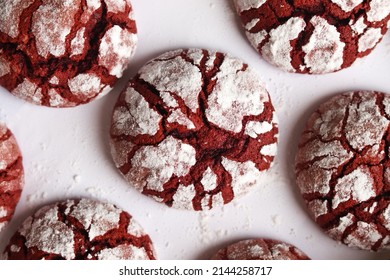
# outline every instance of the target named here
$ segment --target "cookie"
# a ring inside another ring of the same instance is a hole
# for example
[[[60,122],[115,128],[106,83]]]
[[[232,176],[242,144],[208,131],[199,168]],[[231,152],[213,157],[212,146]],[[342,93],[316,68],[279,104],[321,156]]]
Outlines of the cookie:
[[[14,234],[4,252],[7,259],[21,259],[25,260],[38,259],[57,260],[61,259],[74,260],[145,260],[156,259],[151,239],[143,230],[139,224],[126,212],[111,204],[85,199],[79,200],[70,200],[43,207],[32,216],[25,220],[18,231]]]
[[[22,156],[16,140],[12,133],[5,125],[0,122],[0,233],[12,217],[17,204],[20,198],[24,182],[24,171],[22,163]]]
[[[309,0],[296,0],[292,1],[282,0],[235,0],[235,5],[249,40],[256,50],[270,63],[288,72],[319,74],[334,72],[351,66],[356,60],[369,54],[381,40],[387,30],[390,17],[390,1],[384,0],[331,0],[327,1]]]
[[[222,53],[198,49],[170,51],[147,63],[129,83],[119,97],[113,112],[111,131],[111,146],[114,162],[129,184],[144,194],[152,197],[158,201],[177,208],[193,210],[202,210],[225,204],[246,193],[261,180],[262,172],[269,168],[276,154],[278,133],[277,119],[268,93],[258,75],[252,68],[238,59]]]
[[[225,248],[219,250],[212,258],[214,260],[309,260],[309,257],[304,253],[293,245],[283,242],[274,240],[266,239],[251,239],[247,240],[244,240],[230,245]]]
[[[329,236],[349,246],[369,250],[378,250],[384,248],[390,248],[390,168],[389,151],[390,97],[382,93],[370,91],[357,91],[335,96],[320,106],[309,119],[300,141],[298,152],[296,156],[296,180],[308,208],[315,220]]]
[[[53,107],[71,107],[87,103],[108,93],[123,73],[134,53],[137,41],[135,21],[133,17],[133,10],[129,0],[106,0],[102,1],[94,0],[45,0],[41,1],[27,0],[5,0],[0,6],[0,84],[16,96],[35,104]]]

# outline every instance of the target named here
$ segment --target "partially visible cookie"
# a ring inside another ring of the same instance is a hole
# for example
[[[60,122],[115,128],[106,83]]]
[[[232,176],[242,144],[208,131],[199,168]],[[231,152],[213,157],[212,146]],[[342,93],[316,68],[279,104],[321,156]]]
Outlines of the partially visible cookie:
[[[237,242],[219,250],[212,258],[214,260],[309,260],[309,257],[304,253],[293,245],[283,242],[274,240],[266,239],[250,239]]]
[[[15,138],[9,129],[5,125],[0,122],[0,232],[12,217],[17,204],[20,198],[24,182],[24,172],[22,162],[22,155]]]
[[[334,72],[351,66],[356,60],[369,54],[381,40],[387,30],[390,17],[390,0],[348,0],[310,1],[296,0],[292,1],[282,0],[235,0],[235,5],[249,40],[256,50],[270,63],[286,71],[302,73],[320,74]]]
[[[35,104],[53,107],[71,107],[87,103],[108,93],[112,88],[127,66],[134,53],[137,41],[136,31],[136,25],[130,0],[66,0],[45,0],[41,1],[27,0],[4,0],[0,6],[0,84],[16,96]]]
[[[85,199],[79,200],[70,200],[43,207],[32,216],[26,219],[18,231],[14,234],[5,250],[7,259],[57,259],[80,260],[143,260],[156,259],[151,239],[143,230],[139,224],[126,212],[111,204]]]
[[[389,156],[390,134],[390,96],[379,92],[365,91],[356,91],[335,96],[320,106],[310,117],[302,134],[296,159],[296,181],[310,212],[316,221],[329,236],[349,246],[370,250],[377,250],[390,247],[390,160]]]
[[[262,172],[270,167],[276,154],[278,134],[278,122],[270,97],[258,74],[250,66],[238,59],[222,53],[198,49],[183,49],[168,52],[147,63],[131,81],[121,94],[114,108],[111,130],[111,145],[114,162],[129,184],[144,194],[175,208],[198,210],[208,209],[228,203],[246,193],[262,179]]]

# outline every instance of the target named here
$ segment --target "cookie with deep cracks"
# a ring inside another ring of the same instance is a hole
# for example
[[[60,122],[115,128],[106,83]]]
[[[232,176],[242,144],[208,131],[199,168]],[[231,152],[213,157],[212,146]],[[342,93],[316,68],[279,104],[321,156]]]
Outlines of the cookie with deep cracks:
[[[291,1],[285,0],[234,0],[235,6],[246,32],[247,37],[255,49],[270,63],[288,72],[319,74],[334,72],[349,67],[358,59],[368,55],[381,40],[388,29],[390,17],[390,1],[384,0],[295,0]]]
[[[111,204],[87,199],[69,200],[42,207],[32,216],[26,219],[11,239],[5,250],[5,257],[12,260],[17,259],[27,260],[36,259],[59,260],[63,259],[72,260],[148,260],[155,259],[155,255],[152,242],[150,238],[130,214]]]
[[[389,154],[390,96],[382,93],[370,91],[356,91],[335,96],[320,106],[309,119],[300,140],[295,167],[297,184],[312,216],[329,236],[349,246],[370,250],[377,250],[390,247],[390,163]]]
[[[0,84],[16,96],[35,104],[53,107],[71,107],[87,103],[108,93],[123,73],[134,53],[137,41],[136,28],[132,7],[129,0],[46,0],[42,1],[32,0],[5,0],[0,6]]]
[[[258,74],[248,65],[239,59],[223,53],[197,49],[181,49],[168,52],[147,63],[129,83],[120,96],[114,108],[111,130],[111,145],[114,162],[129,184],[144,194],[152,197],[158,201],[177,208],[195,210],[202,210],[225,204],[246,193],[261,181],[262,173],[270,167],[276,154],[278,134],[278,123],[270,97]]]
[[[12,133],[5,125],[0,122],[0,231],[5,227],[12,217],[22,192],[24,181],[24,172],[22,160],[22,155],[16,140]]]

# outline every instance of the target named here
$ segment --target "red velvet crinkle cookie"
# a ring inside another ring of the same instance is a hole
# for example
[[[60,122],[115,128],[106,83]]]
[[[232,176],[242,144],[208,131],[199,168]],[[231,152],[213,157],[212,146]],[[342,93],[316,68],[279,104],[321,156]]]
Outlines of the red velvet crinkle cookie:
[[[3,0],[0,6],[0,84],[16,96],[35,104],[53,107],[71,107],[87,103],[108,93],[125,69],[134,53],[137,41],[136,26],[133,16],[133,10],[129,0],[45,0],[41,1],[27,0]]]
[[[4,228],[13,215],[16,206],[20,198],[24,181],[24,172],[22,162],[22,155],[15,138],[9,129],[5,125],[0,122],[0,231]]]
[[[144,194],[175,208],[202,210],[225,204],[248,191],[261,180],[262,172],[269,168],[276,154],[278,131],[277,119],[268,93],[259,77],[252,68],[238,59],[222,53],[196,49],[170,51],[147,63],[130,82],[119,98],[114,109],[111,130],[111,140],[112,154],[116,165],[129,183]]]
[[[246,31],[247,37],[256,50],[270,63],[286,71],[302,73],[320,74],[334,72],[351,66],[357,59],[368,55],[381,40],[387,30],[390,17],[390,0],[296,0],[292,1],[282,0],[235,0],[235,5]]]
[[[266,239],[252,239],[248,240],[244,240],[230,245],[225,248],[219,250],[212,258],[214,260],[309,260],[309,257],[304,253],[293,245],[283,242],[274,240]]]
[[[296,174],[297,182],[309,209],[315,220],[331,237],[349,246],[370,250],[377,250],[383,248],[390,248],[390,166],[389,151],[390,97],[382,93],[367,91],[360,91],[342,94],[334,97],[320,106],[318,110],[311,116],[302,135],[296,160]]]
[[[43,207],[32,216],[26,219],[18,231],[14,234],[5,250],[6,259],[37,259],[100,260],[143,260],[156,259],[151,239],[143,230],[139,224],[126,212],[110,204],[84,199],[79,200],[70,200]]]

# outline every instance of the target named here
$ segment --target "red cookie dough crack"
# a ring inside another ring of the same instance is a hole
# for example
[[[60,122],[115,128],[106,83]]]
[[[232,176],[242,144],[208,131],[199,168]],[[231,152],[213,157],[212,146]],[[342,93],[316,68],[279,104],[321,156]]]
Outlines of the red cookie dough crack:
[[[143,193],[176,208],[202,210],[225,204],[247,192],[261,180],[261,172],[269,168],[276,154],[276,147],[278,134],[277,119],[268,93],[254,71],[240,60],[221,53],[211,52],[205,50],[192,49],[168,52],[145,65],[120,96],[114,110],[111,131],[112,154],[116,165],[129,183]]]
[[[0,231],[4,228],[13,215],[16,206],[20,198],[24,181],[24,172],[22,162],[22,156],[15,138],[9,129],[0,122]]]
[[[137,41],[136,30],[132,7],[128,0],[46,0],[42,1],[34,0],[6,1],[0,5],[0,84],[16,96],[35,104],[56,107],[71,107],[86,103],[109,92],[126,67],[134,53]]]
[[[300,250],[294,246],[290,244],[283,242],[274,240],[266,239],[251,239],[247,240],[244,240],[230,245],[225,248],[221,249],[214,255],[212,259],[217,260],[309,260],[309,257]]]
[[[376,92],[363,92],[345,93],[333,98],[319,107],[309,120],[302,136],[296,160],[296,169],[297,183],[310,210],[318,224],[333,238],[350,246],[370,250],[376,250],[390,247],[390,173],[389,150],[390,99],[387,95]]]
[[[79,200],[70,200],[43,207],[32,216],[26,219],[20,228],[13,236],[5,250],[7,259],[60,259],[97,260],[144,260],[155,259],[155,254],[151,240],[138,223],[126,212],[113,205],[85,199]]]
[[[305,1],[301,0],[235,0],[236,9],[244,25],[247,37],[256,50],[270,63],[288,72],[320,74],[337,71],[351,66],[355,60],[368,55],[381,40],[387,30],[390,17],[390,2],[386,0],[348,0]]]

